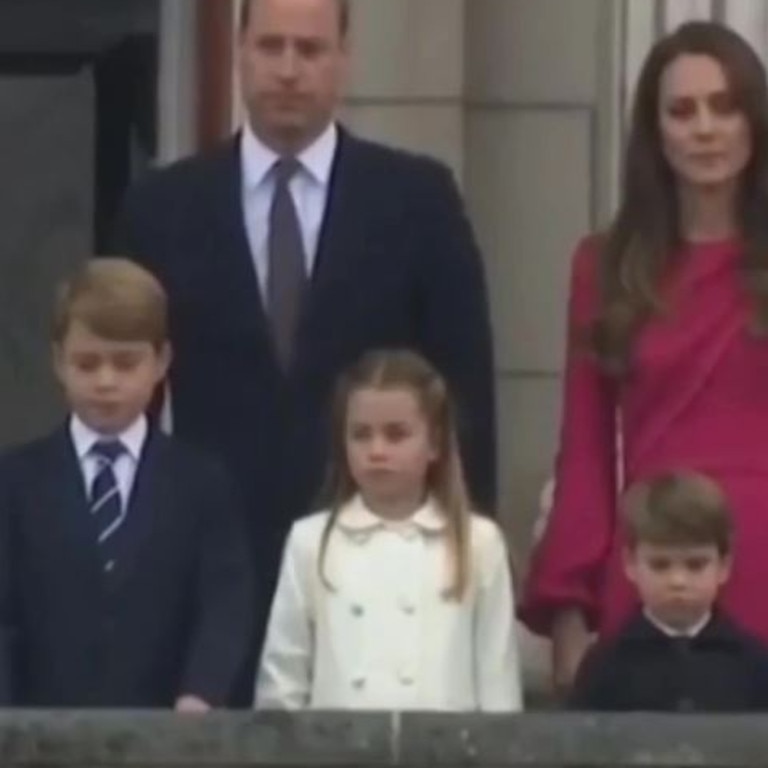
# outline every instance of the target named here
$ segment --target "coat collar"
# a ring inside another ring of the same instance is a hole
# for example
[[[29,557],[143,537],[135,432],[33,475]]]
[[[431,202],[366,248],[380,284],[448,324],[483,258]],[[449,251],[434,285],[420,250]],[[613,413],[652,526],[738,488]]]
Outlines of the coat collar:
[[[711,617],[695,636],[691,638],[684,638],[692,645],[697,647],[716,646],[728,646],[739,642],[740,636],[740,631],[728,617],[715,607]],[[638,612],[626,627],[622,638],[623,642],[631,645],[664,644],[674,644],[675,638],[671,638],[645,616],[642,612]]]
[[[337,521],[338,528],[351,536],[356,540],[366,539],[376,531],[386,529],[400,532],[404,537],[411,537],[416,534],[440,534],[445,530],[447,523],[444,515],[440,510],[435,500],[431,497],[410,517],[402,521],[393,522],[388,521],[374,513],[365,503],[360,495],[356,495],[339,510]]]

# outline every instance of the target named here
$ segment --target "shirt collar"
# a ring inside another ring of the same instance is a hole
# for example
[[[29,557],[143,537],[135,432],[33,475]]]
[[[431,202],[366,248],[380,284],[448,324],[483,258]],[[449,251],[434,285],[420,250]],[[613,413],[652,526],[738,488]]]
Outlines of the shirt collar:
[[[88,456],[93,447],[98,441],[107,439],[118,440],[123,443],[128,453],[135,462],[139,461],[142,449],[148,433],[148,428],[146,416],[142,415],[133,422],[128,428],[116,435],[104,435],[97,432],[84,423],[79,416],[73,414],[70,421],[70,434],[79,460],[81,461]]]
[[[246,122],[242,129],[241,140],[241,159],[243,183],[245,191],[253,191],[263,183],[273,167],[279,156],[256,136],[249,123]],[[335,123],[331,122],[320,136],[297,156],[301,168],[317,183],[323,186],[328,185],[338,142],[338,129]]]
[[[367,506],[360,495],[358,494],[340,510],[337,520],[338,526],[347,533],[354,534],[368,534],[380,529],[388,528],[397,530],[422,532],[435,534],[444,531],[446,524],[445,516],[441,512],[434,499],[430,497],[412,516],[402,521],[392,522],[386,520],[375,513]]]
[[[712,613],[708,612],[694,624],[684,629],[675,628],[671,627],[655,617],[648,611],[644,611],[645,618],[655,627],[666,636],[671,637],[681,637],[694,638],[698,636],[701,632],[709,623],[712,617]]]

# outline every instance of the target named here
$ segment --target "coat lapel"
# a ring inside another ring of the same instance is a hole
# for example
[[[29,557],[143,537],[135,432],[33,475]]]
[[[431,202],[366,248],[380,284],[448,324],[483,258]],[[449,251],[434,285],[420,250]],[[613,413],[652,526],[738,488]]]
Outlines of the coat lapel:
[[[359,142],[339,127],[339,140],[329,183],[328,196],[314,264],[302,310],[294,359],[295,369],[312,349],[317,319],[342,298],[352,270],[360,256],[364,254],[366,197],[369,183],[361,166]],[[240,163],[240,135],[225,145],[214,163],[214,180],[207,203],[213,215],[206,256],[211,266],[211,274],[219,286],[216,295],[226,297],[217,311],[229,314],[231,323],[256,335],[267,348],[277,364],[269,323],[262,297],[245,227],[241,197],[242,175]]]
[[[164,460],[163,437],[156,430],[151,429],[148,434],[135,475],[126,513],[126,518],[119,535],[117,554],[118,564],[117,581],[128,579],[138,566],[137,561],[152,535],[158,509],[163,503],[165,473],[163,469]]]
[[[219,286],[215,294],[223,299],[216,311],[233,314],[232,320],[242,329],[246,329],[272,344],[257,275],[246,231],[241,197],[242,177],[240,162],[240,139],[238,135],[226,144],[214,162],[213,181],[209,188],[210,194],[207,204],[212,213],[212,229],[207,238],[208,245],[206,257],[209,261],[210,271]]]
[[[63,553],[83,553],[86,569],[96,576],[100,574],[101,566],[98,554],[97,531],[90,511],[85,483],[79,461],[67,427],[62,427],[51,439],[48,461],[44,462],[43,476],[40,480],[39,491],[42,497],[38,509],[50,523],[51,534]],[[83,562],[79,556],[72,558],[72,562]]]
[[[364,255],[365,234],[366,182],[360,171],[357,140],[340,127],[338,144],[329,185],[327,202],[311,279],[303,308],[295,359],[300,362],[312,351],[317,320],[344,298],[346,286],[354,275],[355,262]]]

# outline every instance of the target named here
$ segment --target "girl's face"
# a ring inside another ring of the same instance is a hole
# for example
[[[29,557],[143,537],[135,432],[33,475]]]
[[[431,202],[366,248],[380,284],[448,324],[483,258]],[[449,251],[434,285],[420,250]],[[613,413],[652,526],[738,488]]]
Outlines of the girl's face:
[[[351,474],[366,503],[373,511],[386,517],[401,518],[410,516],[423,502],[426,494],[427,474],[431,464],[438,458],[433,432],[428,424],[416,394],[408,388],[390,388],[384,389],[371,387],[359,389],[352,393],[347,406],[345,440],[347,460]]]

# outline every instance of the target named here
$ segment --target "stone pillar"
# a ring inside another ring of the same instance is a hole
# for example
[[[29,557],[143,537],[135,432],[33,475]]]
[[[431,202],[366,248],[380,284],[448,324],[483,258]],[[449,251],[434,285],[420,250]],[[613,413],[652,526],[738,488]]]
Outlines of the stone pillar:
[[[613,185],[615,145],[615,89],[612,64],[615,3],[610,0],[580,0],[577,4],[556,0],[472,0],[467,6],[467,107],[465,171],[467,200],[486,258],[493,303],[496,346],[503,517],[518,552],[526,551],[539,494],[551,470],[559,422],[566,297],[570,255],[579,238],[602,224],[608,212]]]
[[[450,166],[461,183],[463,176],[464,150],[464,0],[354,0],[352,4],[352,26],[350,39],[352,48],[351,80],[342,117],[351,128],[360,134],[388,143],[437,156]]]
[[[63,417],[63,405],[51,371],[50,320],[56,285],[90,254],[93,222],[93,192],[94,176],[93,153],[94,90],[91,73],[87,70],[70,75],[0,77],[0,146],[4,147],[4,171],[0,179],[0,392],[0,448],[41,435]]]

